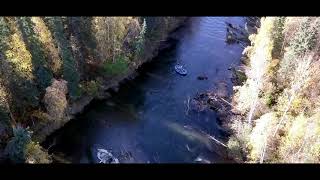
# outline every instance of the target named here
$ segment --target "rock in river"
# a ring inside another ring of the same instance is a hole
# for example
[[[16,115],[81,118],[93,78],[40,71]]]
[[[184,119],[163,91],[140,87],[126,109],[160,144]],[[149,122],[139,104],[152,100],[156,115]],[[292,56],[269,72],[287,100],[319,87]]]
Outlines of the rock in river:
[[[196,78],[199,80],[207,80],[209,78],[207,76],[201,75]]]

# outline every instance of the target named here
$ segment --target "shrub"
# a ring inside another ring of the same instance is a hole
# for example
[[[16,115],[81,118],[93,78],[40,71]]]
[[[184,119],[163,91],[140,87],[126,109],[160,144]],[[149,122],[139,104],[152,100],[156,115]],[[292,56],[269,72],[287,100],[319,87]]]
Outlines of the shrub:
[[[233,75],[235,79],[235,83],[238,85],[242,85],[247,79],[247,77],[245,73],[239,70],[233,69]]]
[[[276,103],[276,97],[272,94],[270,93],[266,95],[265,98],[266,104],[269,108],[273,107]]]
[[[114,63],[110,60],[105,61],[103,66],[103,70],[106,75],[111,75],[111,76],[115,75],[119,75],[124,74],[128,71],[128,66],[129,66],[128,62],[128,58],[124,55],[121,55],[117,57],[115,62]]]
[[[97,96],[101,85],[99,81],[92,80],[88,82],[86,82],[84,83],[84,87],[83,87],[85,92],[92,96]]]
[[[31,138],[30,133],[27,129],[25,129],[20,126],[17,126],[19,127],[13,129],[13,133],[14,135],[8,143],[5,149],[5,153],[6,153],[10,160],[16,163],[24,163],[26,158],[26,148],[27,144],[31,142]]]
[[[33,142],[31,139],[31,132],[27,130],[29,129],[22,128],[21,126],[17,126],[19,127],[13,129],[14,136],[11,139],[8,143],[5,149],[5,152],[8,157],[12,162],[17,163],[49,163],[52,161],[51,160],[49,156],[38,143]]]
[[[52,162],[51,158],[48,154],[39,144],[40,143],[31,142],[26,145],[26,161],[24,162],[32,164],[38,163],[43,164],[47,164]]]

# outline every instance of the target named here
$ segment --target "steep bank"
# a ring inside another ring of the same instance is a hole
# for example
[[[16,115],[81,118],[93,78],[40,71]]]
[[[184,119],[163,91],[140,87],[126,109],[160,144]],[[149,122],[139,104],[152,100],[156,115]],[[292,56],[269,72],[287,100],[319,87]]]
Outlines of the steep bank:
[[[318,72],[319,72],[319,18],[313,17],[267,17],[261,19],[261,26],[257,34],[250,36],[251,46],[245,48],[242,69],[244,70],[246,77],[239,85],[234,87],[235,94],[233,98],[233,110],[234,114],[227,123],[233,134],[230,138],[228,144],[231,155],[240,162],[299,163],[315,163],[319,162],[320,152],[320,131],[319,116],[320,84]]]
[[[9,155],[13,160],[17,156],[24,156],[34,152],[39,146],[35,145],[26,152],[25,147],[32,142],[42,141],[48,135],[65,124],[69,120],[94,98],[102,98],[106,96],[105,90],[116,86],[118,82],[127,77],[144,62],[151,59],[167,38],[168,34],[184,22],[186,18],[180,17],[57,17],[1,17],[0,22],[1,36],[0,41],[1,59],[0,66],[1,70],[0,83],[0,110],[1,122],[0,126],[1,150],[5,147],[9,139],[11,148],[18,149],[15,151],[11,149]],[[32,140],[28,132],[23,129],[28,127],[33,131]],[[17,125],[24,127],[13,132]],[[27,157],[18,157],[19,161]]]

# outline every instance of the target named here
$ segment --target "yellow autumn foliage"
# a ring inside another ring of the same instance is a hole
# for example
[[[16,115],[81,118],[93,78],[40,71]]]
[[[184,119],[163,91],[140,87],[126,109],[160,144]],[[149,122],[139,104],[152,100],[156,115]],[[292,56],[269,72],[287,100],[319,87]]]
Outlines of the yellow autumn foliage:
[[[38,36],[37,37],[39,41],[40,42],[41,42],[44,48],[46,54],[46,58],[49,60],[50,68],[54,73],[58,73],[59,69],[61,68],[62,62],[60,56],[59,58],[59,53],[57,48],[55,47],[55,43],[54,41],[51,33],[41,17],[32,17],[31,20],[34,24],[35,25],[34,28],[35,32]]]
[[[254,115],[259,109],[253,106],[256,99],[255,105],[260,104],[264,101],[269,105],[268,111],[258,118],[252,121],[252,131],[248,133],[249,143],[242,145],[248,149],[246,156],[249,162],[286,163],[318,163],[320,160],[320,103],[319,62],[319,34],[318,30],[320,26],[319,18],[313,17],[285,17],[283,27],[272,28],[280,25],[272,22],[282,20],[284,17],[267,17],[262,19],[260,28],[258,32],[255,36],[251,36],[252,43],[252,47],[246,49],[250,62],[250,70],[247,74],[248,78],[245,84],[237,88],[234,97],[236,107],[245,118],[252,109]],[[277,46],[277,57],[273,57],[271,52],[274,47],[274,37],[269,36],[274,29],[279,32],[272,32],[277,35]],[[236,148],[234,138],[230,138],[231,147]],[[261,87],[258,82],[262,82]],[[257,97],[255,92],[259,92]]]
[[[15,73],[28,80],[32,80],[33,78],[33,73],[32,58],[30,52],[27,50],[26,45],[23,40],[21,32],[18,30],[18,26],[16,22],[13,19],[9,18],[10,26],[12,33],[9,38],[7,42],[10,48],[9,48],[5,51],[5,55],[8,61],[11,62],[17,71]]]

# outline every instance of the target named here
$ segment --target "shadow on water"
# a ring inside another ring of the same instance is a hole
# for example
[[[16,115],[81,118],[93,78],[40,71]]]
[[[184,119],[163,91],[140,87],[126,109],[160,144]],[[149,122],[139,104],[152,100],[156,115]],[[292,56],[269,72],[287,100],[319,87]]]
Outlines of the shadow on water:
[[[225,157],[226,151],[225,147],[217,142],[224,143],[226,137],[220,130],[215,112],[209,110],[198,112],[190,110],[186,113],[188,99],[194,97],[197,93],[213,89],[222,79],[227,83],[228,91],[232,93],[232,85],[230,80],[231,72],[227,70],[231,65],[239,63],[242,49],[238,44],[230,45],[226,44],[224,39],[226,32],[225,21],[238,24],[244,23],[242,17],[202,17],[194,18],[188,26],[180,30],[182,36],[176,47],[161,53],[153,61],[142,66],[138,71],[139,75],[133,80],[128,80],[120,84],[119,92],[111,92],[111,98],[92,102],[84,111],[58,131],[47,139],[47,147],[56,138],[56,145],[50,148],[50,152],[62,152],[74,163],[85,163],[92,162],[90,148],[95,145],[99,145],[112,152],[123,163],[175,163],[212,162],[227,162]],[[188,71],[188,76],[179,76],[174,70],[174,66],[177,62],[183,64]],[[202,81],[196,79],[200,75],[205,75],[209,79]]]

